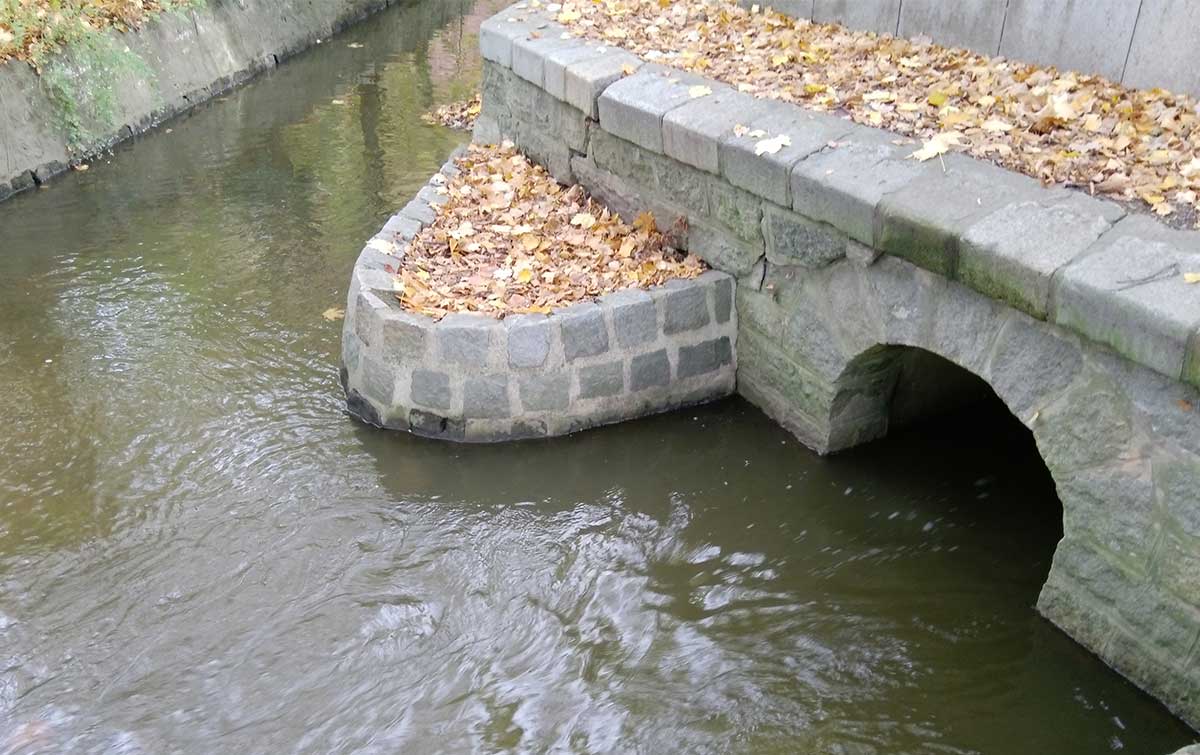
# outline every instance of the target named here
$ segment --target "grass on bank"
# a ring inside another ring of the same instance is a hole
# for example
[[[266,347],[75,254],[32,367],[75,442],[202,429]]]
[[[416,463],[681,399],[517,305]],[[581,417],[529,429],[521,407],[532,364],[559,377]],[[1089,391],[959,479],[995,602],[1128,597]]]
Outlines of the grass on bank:
[[[139,27],[159,13],[198,5],[204,0],[0,0],[0,63],[10,60],[25,61],[40,71],[50,56],[74,43],[110,28],[123,32]]]

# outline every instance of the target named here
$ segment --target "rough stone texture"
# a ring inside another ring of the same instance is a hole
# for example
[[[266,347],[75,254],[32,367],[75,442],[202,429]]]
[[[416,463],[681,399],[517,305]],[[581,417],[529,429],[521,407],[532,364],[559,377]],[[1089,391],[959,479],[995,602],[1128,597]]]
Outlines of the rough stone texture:
[[[412,376],[411,395],[413,403],[424,407],[446,411],[450,409],[451,399],[450,379],[448,374],[431,370],[419,369],[413,371]],[[397,353],[389,349],[384,356]]]
[[[0,65],[0,199],[61,174],[69,162],[83,160],[229,90],[360,19],[393,3],[388,0],[329,0],[321,3],[304,0],[243,0],[237,3],[207,3],[187,12],[163,14],[141,30],[125,33],[107,32],[108,39],[132,61],[116,72],[92,69],[88,56],[62,55],[63,74],[78,79],[101,76],[112,86],[113,105],[111,115],[88,117],[86,108],[79,108],[85,120],[82,131],[93,136],[74,146],[62,126],[61,106],[32,70],[26,65]],[[448,2],[416,23],[442,24],[464,9]]]
[[[595,356],[606,352],[609,347],[609,338],[603,310],[598,305],[582,304],[562,310],[560,314],[564,354],[567,361],[572,362],[582,358]]]
[[[1066,69],[1096,73],[1118,81],[1122,78],[1125,62],[1134,34],[1140,4],[1123,0],[1088,0],[1084,2],[1064,2],[1060,0],[1010,0],[999,54],[1019,60],[1054,65]]]
[[[879,227],[876,246],[886,253],[893,254],[929,270],[950,276],[956,271],[960,235],[975,221],[1008,204],[1027,198],[1037,200],[1041,188],[1035,180],[957,155],[944,158],[945,169],[940,162],[927,163],[922,175],[882,199],[878,207]]]
[[[552,334],[552,324],[547,317],[540,315],[519,315],[505,319],[507,333],[508,355],[508,363],[510,367],[519,368],[541,367],[546,361],[550,351]]]
[[[620,79],[606,88],[599,99],[599,121],[607,132],[650,151],[664,153],[663,128],[663,117],[674,108],[690,101],[689,86],[677,75],[646,65],[634,75]]]
[[[1196,94],[1200,93],[1200,66],[1179,64],[1178,53],[1200,49],[1200,6],[1190,0],[1142,0],[1122,82],[1131,87],[1144,88],[1161,87],[1172,91]]]
[[[624,389],[624,366],[622,361],[613,361],[579,369],[579,395],[581,399],[587,399],[609,397],[619,395]]]
[[[649,208],[661,225],[688,220],[680,241],[740,281],[712,274],[649,292],[656,323],[641,293],[608,297],[597,306],[556,313],[562,333],[542,367],[516,377],[516,408],[533,426],[508,425],[511,438],[540,429],[551,435],[721,394],[736,369],[737,390],[822,454],[852,447],[984,391],[993,391],[1031,431],[1063,499],[1065,533],[1037,606],[1043,614],[1189,721],[1200,722],[1200,663],[1195,662],[1200,623],[1200,504],[1193,493],[1200,485],[1200,393],[1184,381],[1200,378],[1200,290],[1181,281],[1184,269],[1200,269],[1200,234],[1170,231],[1147,218],[1122,218],[1121,209],[956,155],[920,164],[890,142],[895,137],[780,103],[767,103],[749,126],[792,137],[793,148],[755,157],[751,139],[735,145],[720,95],[691,99],[672,108],[639,102],[621,81],[640,132],[604,119],[588,124],[588,149],[570,160],[585,186],[627,218]],[[363,382],[364,365],[378,342],[374,303],[362,296],[368,306],[358,327],[347,321],[344,356],[349,396],[367,397],[361,416],[401,414],[372,404]],[[518,103],[506,109],[517,129],[545,118]],[[498,438],[496,425],[467,425],[467,439]],[[514,99],[532,100],[523,81],[505,84]],[[402,374],[395,382],[396,400],[406,400],[411,381]],[[655,123],[661,128],[666,154],[653,150]],[[565,406],[552,412],[531,410],[536,405]],[[719,171],[711,172],[714,143]],[[538,390],[552,397],[538,405]]]
[[[491,347],[492,334],[496,329],[496,321],[483,315],[463,314],[452,314],[445,317],[436,330],[441,359],[452,364],[475,367],[482,367],[487,363]]]
[[[464,381],[463,392],[463,414],[466,419],[479,418],[483,419],[508,417],[512,413],[508,392],[508,375],[502,374],[468,378]]]
[[[608,86],[625,75],[625,69],[638,70],[643,64],[640,58],[630,53],[610,47],[605,54],[599,57],[582,59],[568,64],[564,72],[564,85],[565,101],[594,119],[599,117],[598,99]]]
[[[719,149],[721,174],[730,183],[759,197],[785,207],[791,207],[790,195],[791,172],[796,163],[821,149],[852,130],[851,124],[834,116],[808,111],[778,101],[763,101],[761,106],[749,114],[744,125],[753,131],[760,130],[766,132],[767,137],[738,136],[732,133],[721,139]],[[773,139],[785,135],[790,138],[791,144],[772,154],[756,154],[758,144],[765,138]]]
[[[816,268],[822,267],[844,257],[847,249],[847,239],[831,226],[821,223],[814,222],[794,213],[771,206],[766,206],[763,223],[767,260],[771,263],[781,265],[799,265],[803,267]]]
[[[737,316],[732,306],[734,279],[715,271],[650,290],[624,290],[602,297],[599,302],[576,305],[550,314],[513,315],[501,321],[475,314],[454,314],[437,321],[402,310],[392,291],[393,272],[407,250],[407,239],[381,232],[361,253],[352,275],[343,334],[342,375],[349,411],[369,424],[445,440],[480,443],[554,436],[725,396],[734,389]],[[528,82],[506,79],[502,86],[521,97]],[[435,192],[422,190],[415,201],[426,206],[438,199]],[[687,369],[676,377],[671,368],[680,353]],[[538,117],[528,105],[515,107],[526,120]],[[450,175],[455,169],[448,163],[441,173]]]
[[[1004,301],[1038,318],[1045,319],[1048,312],[1052,275],[1087,250],[1112,225],[1101,207],[1088,213],[1066,205],[1049,205],[1028,201],[1007,206],[971,226],[963,236],[960,249],[958,275],[963,282],[979,291]]]
[[[718,146],[721,140],[732,133],[735,126],[742,123],[762,108],[762,101],[749,95],[730,90],[718,90],[708,97],[695,99],[667,112],[663,119],[664,154],[686,164],[717,175],[720,170]]]
[[[638,355],[632,359],[631,366],[630,391],[639,392],[648,388],[665,386],[669,384],[671,377],[671,368],[668,353],[665,348],[651,353]]]
[[[1189,341],[1200,325],[1200,298],[1194,286],[1184,282],[1182,272],[1200,269],[1200,234],[1169,231],[1146,217],[1131,217],[1118,224],[1093,251],[1065,268],[1059,276],[1055,299],[1055,321],[1108,346],[1127,357],[1177,379],[1183,376]]]
[[[852,139],[846,143],[823,151],[799,163],[792,175],[792,207],[798,213],[832,225],[862,244],[873,245],[876,207],[885,195],[895,191],[918,177],[923,172],[920,163],[905,158],[912,152],[889,144]]]

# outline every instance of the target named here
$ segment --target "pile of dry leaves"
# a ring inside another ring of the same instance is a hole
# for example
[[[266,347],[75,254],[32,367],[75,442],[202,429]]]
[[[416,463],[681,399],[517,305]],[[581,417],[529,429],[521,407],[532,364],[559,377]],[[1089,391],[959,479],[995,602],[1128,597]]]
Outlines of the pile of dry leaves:
[[[552,4],[529,0],[527,8],[548,10],[574,34],[621,46],[645,58],[722,80],[754,95],[798,103],[814,109],[845,113],[856,122],[889,129],[922,141],[913,157],[926,160],[948,151],[963,151],[1052,183],[1075,185],[1109,197],[1144,202],[1160,216],[1180,215],[1192,219],[1200,205],[1200,115],[1194,98],[1158,90],[1131,90],[1106,79],[975,54],[968,51],[797,20],[759,8],[744,9],[731,0],[578,0]]]
[[[458,130],[471,130],[482,109],[481,95],[477,94],[468,100],[448,104],[422,115],[422,120],[432,125],[439,125]]]
[[[457,163],[460,175],[442,182],[437,191],[448,199],[433,222],[414,239],[397,272],[397,297],[406,308],[438,318],[452,312],[479,312],[501,317],[511,313],[545,312],[625,288],[655,286],[669,279],[695,277],[705,269],[700,259],[674,250],[668,237],[656,230],[654,218],[646,212],[631,227],[586,195],[580,186],[565,188],[553,180],[546,171],[519,154],[510,142],[497,146],[471,145]]]

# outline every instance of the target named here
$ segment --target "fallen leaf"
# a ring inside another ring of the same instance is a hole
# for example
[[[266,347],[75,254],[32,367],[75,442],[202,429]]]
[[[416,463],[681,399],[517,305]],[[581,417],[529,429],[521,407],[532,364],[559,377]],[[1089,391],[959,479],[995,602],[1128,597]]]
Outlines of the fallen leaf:
[[[337,321],[343,319],[345,315],[345,310],[338,308],[329,308],[322,313],[322,317],[328,321]]]
[[[712,90],[710,87],[702,85],[696,85],[689,88],[689,94],[690,98],[695,99],[705,97],[712,94]]]
[[[777,154],[782,148],[792,145],[791,138],[787,135],[781,135],[774,138],[764,139],[758,142],[755,146],[755,153],[757,156]]]
[[[912,153],[911,157],[923,162],[947,153],[951,146],[957,145],[961,140],[961,134],[951,131],[938,134],[929,140],[919,149]]]
[[[1190,284],[1200,284],[1200,272],[1184,272],[1183,277],[1185,283]]]

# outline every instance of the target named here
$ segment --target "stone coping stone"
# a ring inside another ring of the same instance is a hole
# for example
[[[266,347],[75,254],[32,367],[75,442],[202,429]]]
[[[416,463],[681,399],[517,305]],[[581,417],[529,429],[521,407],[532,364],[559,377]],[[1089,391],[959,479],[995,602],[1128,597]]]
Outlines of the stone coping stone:
[[[965,285],[1040,319],[1055,322],[1167,376],[1200,386],[1200,285],[1184,284],[1182,272],[1200,272],[1200,231],[1172,231],[1148,217],[1126,217],[1122,206],[1072,190],[1042,186],[1034,179],[958,153],[921,163],[910,157],[917,145],[900,135],[775,100],[753,98],[720,82],[641,60],[626,50],[570,36],[547,15],[517,4],[484,23],[480,39],[486,61],[514,69],[514,50],[542,57],[543,91],[585,115],[593,136],[602,132],[647,152],[711,176],[712,181],[742,192],[758,204],[757,216],[771,221],[766,259],[773,264],[821,265],[840,256],[840,246],[869,263],[882,253],[896,256]],[[791,143],[774,152],[760,150],[760,141],[786,135]],[[516,73],[536,83],[537,63],[523,62]],[[733,274],[746,274],[739,255],[709,255],[719,268],[724,258],[740,260]],[[695,228],[708,228],[712,217],[693,218]],[[772,240],[785,239],[789,249],[772,249]],[[808,238],[821,248],[798,249]],[[708,87],[712,94],[698,97],[696,86]],[[724,248],[705,234],[708,247]]]
[[[550,313],[512,315],[502,320],[476,313],[451,314],[439,321],[404,309],[393,293],[394,277],[415,234],[432,221],[442,200],[436,188],[457,171],[452,158],[407,207],[395,216],[366,244],[355,265],[348,294],[342,344],[342,377],[349,413],[370,424],[450,441],[493,442],[555,436],[730,396],[735,386],[737,322],[734,306],[734,278],[713,270],[692,279],[673,280],[653,289],[627,289]]]

